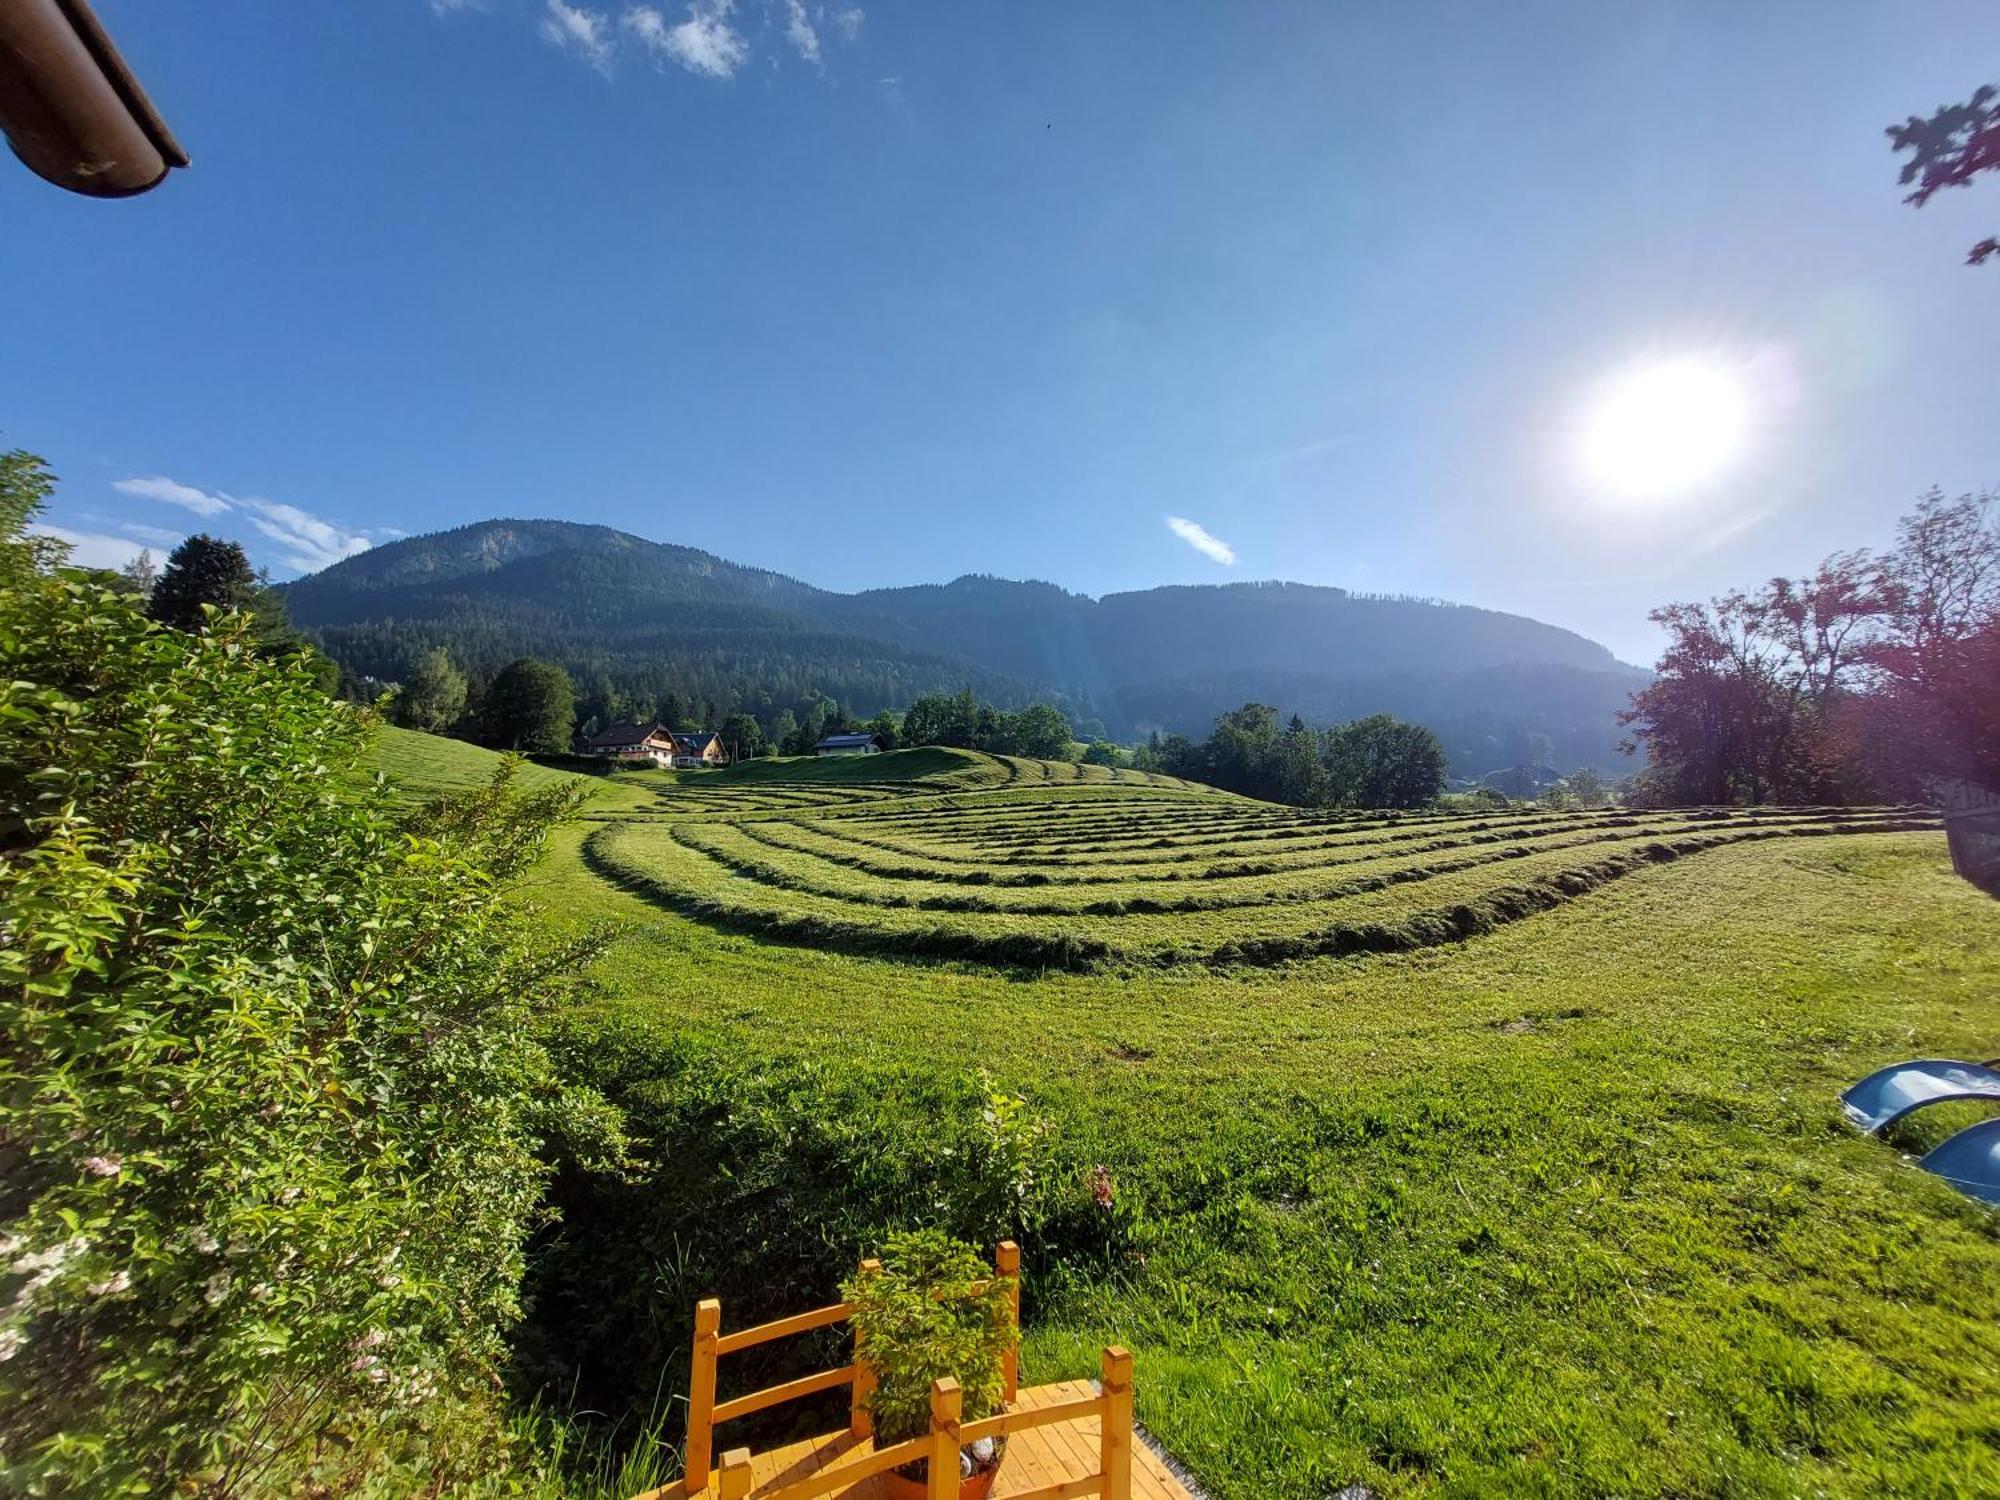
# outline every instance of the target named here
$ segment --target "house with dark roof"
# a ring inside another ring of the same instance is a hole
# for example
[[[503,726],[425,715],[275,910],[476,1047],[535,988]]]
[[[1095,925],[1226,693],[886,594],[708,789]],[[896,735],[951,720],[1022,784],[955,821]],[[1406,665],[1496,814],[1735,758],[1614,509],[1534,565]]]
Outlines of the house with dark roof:
[[[884,748],[881,738],[876,734],[864,732],[827,735],[816,744],[814,750],[815,756],[828,756],[880,753]]]
[[[693,731],[672,736],[674,743],[672,765],[683,768],[697,768],[727,765],[729,759],[726,748],[715,731]]]
[[[642,725],[623,721],[612,725],[585,741],[582,750],[584,754],[601,757],[623,763],[668,766],[676,763],[678,741],[672,733],[657,723]]]

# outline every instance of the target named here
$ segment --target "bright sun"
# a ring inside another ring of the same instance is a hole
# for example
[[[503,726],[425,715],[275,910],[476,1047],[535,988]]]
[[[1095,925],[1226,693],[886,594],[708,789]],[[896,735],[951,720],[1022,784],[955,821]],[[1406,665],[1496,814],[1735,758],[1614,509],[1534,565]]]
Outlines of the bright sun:
[[[1582,462],[1587,478],[1626,499],[1662,498],[1688,490],[1720,472],[1740,450],[1749,420],[1744,388],[1728,370],[1715,363],[1691,358],[1643,365],[1612,381],[1587,415],[1583,430]]]

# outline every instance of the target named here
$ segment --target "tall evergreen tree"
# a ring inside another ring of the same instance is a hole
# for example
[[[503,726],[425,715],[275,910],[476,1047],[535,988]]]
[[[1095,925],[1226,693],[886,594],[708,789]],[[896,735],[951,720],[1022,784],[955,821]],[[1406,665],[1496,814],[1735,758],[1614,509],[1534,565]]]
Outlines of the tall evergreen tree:
[[[1317,806],[1329,801],[1329,789],[1325,770],[1321,762],[1319,737],[1295,713],[1273,746],[1270,778],[1275,799],[1294,805]]]
[[[257,578],[241,545],[202,533],[188,537],[174,549],[153,588],[147,612],[157,622],[182,630],[199,630],[204,622],[203,606],[211,605],[223,610],[250,609],[260,593]]]

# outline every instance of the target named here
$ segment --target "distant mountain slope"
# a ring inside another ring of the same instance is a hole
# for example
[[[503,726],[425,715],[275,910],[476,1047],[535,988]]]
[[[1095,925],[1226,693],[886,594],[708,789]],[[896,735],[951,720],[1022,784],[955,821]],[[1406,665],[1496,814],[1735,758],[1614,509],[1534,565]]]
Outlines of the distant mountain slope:
[[[494,520],[388,543],[285,586],[294,617],[334,624],[412,609],[433,613],[440,605],[489,600],[511,606],[549,604],[559,615],[615,607],[639,600],[652,604],[764,604],[781,611],[805,606],[822,591],[768,570],[742,567],[698,550],[649,541],[608,527],[550,520]],[[581,597],[565,592],[567,584],[588,583],[589,593]]]
[[[919,693],[966,688],[1005,703],[1046,695],[1117,736],[1200,730],[1221,710],[1255,697],[1322,723],[1382,710],[1427,722],[1444,737],[1458,773],[1472,776],[1546,750],[1559,763],[1616,766],[1614,713],[1646,676],[1579,634],[1503,612],[1286,583],[1167,587],[1090,599],[1047,584],[968,575],[948,584],[837,594],[773,572],[607,528],[559,521],[497,520],[387,544],[285,587],[291,614],[350,669],[394,680],[418,649],[442,644],[470,669],[490,671],[517,654],[538,654],[640,691],[680,690],[718,708],[739,702],[761,713],[791,706],[816,689],[863,713],[904,704]]]

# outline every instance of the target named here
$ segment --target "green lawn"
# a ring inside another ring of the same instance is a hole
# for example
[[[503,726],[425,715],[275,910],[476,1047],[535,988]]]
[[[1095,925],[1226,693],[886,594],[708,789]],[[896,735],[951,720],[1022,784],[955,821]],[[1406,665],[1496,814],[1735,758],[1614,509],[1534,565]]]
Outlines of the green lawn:
[[[993,1073],[1058,1124],[1083,1160],[1105,1163],[1135,1240],[1117,1268],[1037,1287],[1023,1370],[1034,1381],[1089,1374],[1102,1342],[1123,1340],[1138,1354],[1140,1416],[1217,1497],[1318,1500],[1359,1479],[1382,1495],[1972,1495],[2000,1492],[2000,1219],[1906,1163],[1944,1121],[1891,1143],[1859,1139],[1838,1121],[1837,1089],[1889,1059],[2000,1052],[2000,905],[1953,877],[1937,832],[1845,831],[1806,812],[1772,815],[1757,841],[1721,842],[1517,913],[1475,938],[1367,957],[1291,960],[1217,950],[1223,936],[1286,927],[1343,900],[1398,902],[1431,884],[1464,905],[1500,876],[1599,857],[1564,840],[1658,841],[1659,814],[1619,827],[1598,818],[1488,820],[1528,853],[1381,890],[1178,913],[1026,917],[983,908],[940,916],[855,899],[909,892],[1070,903],[1143,877],[1156,893],[1271,888],[1491,851],[1467,820],[1312,819],[1215,795],[1070,784],[1057,771],[940,790],[921,781],[834,806],[653,807],[564,831],[537,884],[555,923],[620,922],[626,933],[597,969],[600,1006],[670,1020],[750,1056]],[[722,905],[692,921],[670,897],[696,879],[740,905],[826,904],[851,925],[1091,922],[1152,937],[1167,924],[1225,924],[1186,944],[1199,962],[1109,962],[1075,973],[817,948],[735,932]],[[586,837],[648,856],[658,885],[615,889],[585,860]],[[1205,874],[1256,859],[1259,849],[1291,851],[1257,874]]]
[[[370,768],[385,774],[398,789],[414,799],[483,784],[502,765],[503,755],[466,742],[386,725],[379,728]],[[539,785],[564,778],[565,773],[524,761],[519,772],[525,785]]]

